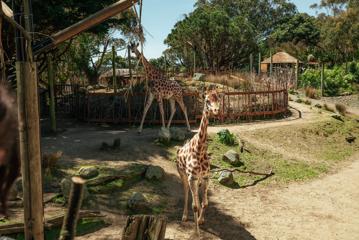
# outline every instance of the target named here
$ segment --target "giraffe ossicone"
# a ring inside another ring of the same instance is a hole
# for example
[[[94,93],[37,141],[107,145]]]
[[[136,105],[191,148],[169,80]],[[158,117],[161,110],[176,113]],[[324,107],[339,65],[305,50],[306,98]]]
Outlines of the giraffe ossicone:
[[[209,122],[209,117],[211,113],[218,116],[220,107],[220,99],[217,91],[213,90],[206,93],[204,100],[204,106],[201,123],[198,131],[191,140],[186,143],[182,148],[178,149],[176,163],[178,172],[182,180],[184,191],[184,209],[182,219],[183,221],[187,221],[188,217],[188,192],[191,191],[193,201],[192,202],[192,207],[194,214],[194,219],[197,233],[199,233],[199,225],[204,223],[204,215],[205,209],[208,205],[208,197],[207,195],[208,191],[210,167],[210,159],[207,152],[207,143],[208,135],[207,130]],[[200,184],[203,192],[202,197],[202,202],[200,205],[199,194],[199,188]]]
[[[156,99],[158,103],[160,110],[162,125],[162,127],[166,127],[165,122],[163,104],[163,99],[170,101],[171,113],[170,117],[167,124],[167,128],[170,128],[171,123],[173,118],[176,111],[176,101],[180,107],[184,114],[188,131],[191,131],[187,113],[187,109],[183,100],[183,92],[182,88],[176,81],[168,79],[165,73],[155,68],[139,51],[136,44],[132,43],[130,46],[132,51],[136,56],[141,61],[145,71],[148,82],[149,92],[145,105],[140,125],[138,131],[140,133],[142,132],[144,121],[148,111],[154,99]]]

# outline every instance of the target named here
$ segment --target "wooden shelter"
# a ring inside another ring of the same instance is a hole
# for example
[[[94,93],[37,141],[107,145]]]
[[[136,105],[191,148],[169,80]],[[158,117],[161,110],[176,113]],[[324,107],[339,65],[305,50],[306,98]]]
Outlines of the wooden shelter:
[[[130,69],[126,68],[118,68],[115,70],[116,74],[117,86],[125,86],[129,84],[131,80],[131,75],[132,73],[132,78],[134,79],[138,79],[142,76],[135,72],[133,69],[131,74],[130,72]],[[99,84],[100,84],[107,87],[112,86],[113,86],[113,71],[111,68],[100,75],[99,80]]]
[[[272,56],[272,59],[273,69],[280,68],[294,68],[297,64],[301,64],[303,63],[296,58],[285,52],[278,52]],[[268,73],[270,70],[271,58],[269,57],[261,62],[261,72],[264,73]]]

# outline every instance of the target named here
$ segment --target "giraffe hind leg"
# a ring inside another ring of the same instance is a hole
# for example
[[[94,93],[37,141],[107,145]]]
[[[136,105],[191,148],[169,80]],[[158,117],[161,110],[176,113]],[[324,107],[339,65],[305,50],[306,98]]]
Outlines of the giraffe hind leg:
[[[189,185],[187,176],[185,172],[177,166],[177,169],[181,179],[183,185],[184,195],[184,207],[183,211],[182,220],[184,222],[188,220],[188,205],[189,189]]]
[[[177,102],[179,105],[185,116],[187,128],[187,129],[190,133],[191,130],[189,122],[187,113],[187,109],[184,103],[183,98],[177,98]]]
[[[199,228],[199,224],[198,220],[200,208],[199,209],[200,202],[199,204],[198,186],[198,179],[196,179],[192,177],[190,177],[188,181],[189,181],[189,185],[192,195],[192,207],[194,216],[195,228],[198,235],[200,233]]]
[[[204,214],[206,207],[207,209],[208,203],[208,192],[209,182],[209,178],[207,177],[208,178],[203,178],[202,183],[202,189],[203,193],[202,198],[202,202],[200,214],[198,222],[199,224],[200,225],[204,223]]]
[[[167,128],[170,128],[172,120],[176,111],[175,100],[173,99],[168,100],[170,101],[171,113],[168,123]]]

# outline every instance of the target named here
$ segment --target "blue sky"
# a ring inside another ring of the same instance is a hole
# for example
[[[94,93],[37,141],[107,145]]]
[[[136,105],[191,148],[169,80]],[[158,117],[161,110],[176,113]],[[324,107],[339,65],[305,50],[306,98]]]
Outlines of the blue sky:
[[[176,22],[183,19],[184,14],[188,14],[193,10],[194,0],[143,0],[143,16],[142,23],[146,31],[146,42],[144,48],[144,53],[147,58],[155,58],[159,57],[166,48],[166,45],[163,43],[165,39],[170,32]],[[315,15],[316,11],[308,7],[315,3],[319,3],[321,0],[292,0],[290,1],[296,4],[300,12],[307,12],[308,14]]]

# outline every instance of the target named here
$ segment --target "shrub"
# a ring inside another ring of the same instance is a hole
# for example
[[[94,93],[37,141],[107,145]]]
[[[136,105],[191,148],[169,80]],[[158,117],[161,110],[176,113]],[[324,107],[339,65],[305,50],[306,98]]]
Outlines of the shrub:
[[[345,105],[340,103],[336,103],[335,106],[336,110],[342,115],[344,116],[346,114],[347,110],[346,106]]]
[[[219,141],[223,144],[227,145],[232,146],[236,144],[236,136],[227,129],[224,129],[220,131],[216,134],[219,136]]]
[[[333,112],[335,112],[335,110],[331,107],[326,104],[324,104],[323,107],[326,111]]]
[[[303,100],[299,98],[294,102],[301,103],[303,103]]]
[[[307,105],[311,105],[311,101],[307,99],[308,100],[306,100],[303,102]]]
[[[306,87],[305,89],[305,93],[306,97],[313,98],[311,99],[315,99],[319,98],[317,91],[318,90],[312,87]]]

